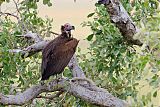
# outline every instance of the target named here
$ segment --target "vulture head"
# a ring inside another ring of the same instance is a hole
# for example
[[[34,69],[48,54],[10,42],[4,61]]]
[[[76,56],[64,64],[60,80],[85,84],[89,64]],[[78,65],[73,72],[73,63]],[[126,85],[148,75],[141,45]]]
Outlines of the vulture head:
[[[67,38],[68,36],[70,39],[71,35],[71,30],[75,30],[75,27],[71,25],[68,23],[65,24],[61,26],[61,30],[62,34],[67,34]]]

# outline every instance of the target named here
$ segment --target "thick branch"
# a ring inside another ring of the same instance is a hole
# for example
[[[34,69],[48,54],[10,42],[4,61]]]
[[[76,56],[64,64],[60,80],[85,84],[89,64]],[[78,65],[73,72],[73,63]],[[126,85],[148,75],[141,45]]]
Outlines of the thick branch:
[[[76,56],[75,54],[70,61],[70,63],[68,65],[69,69],[72,71],[73,77],[80,77],[85,78],[85,75],[81,68],[79,67]]]
[[[139,40],[137,39],[133,39],[133,37],[135,34],[136,32],[137,34],[137,29],[131,18],[129,16],[127,12],[122,5],[119,0],[99,0],[99,2],[97,3],[104,4],[110,16],[111,22],[115,24],[120,31],[122,35],[127,41],[128,43],[136,45],[142,46],[143,43]]]
[[[76,56],[75,54],[70,61],[70,64],[69,62],[68,66],[72,72],[73,76],[74,77],[75,77],[75,79],[74,79],[73,77],[72,82],[74,82],[74,80],[79,83],[72,86],[72,88],[73,92],[71,92],[73,95],[87,101],[92,104],[106,107],[126,107],[129,105],[126,102],[119,99],[115,97],[109,93],[104,89],[97,87],[92,81],[92,80],[87,79],[85,75],[83,70],[79,67]],[[80,80],[82,82],[79,82],[76,80]],[[82,80],[86,81],[87,82],[83,82]],[[77,77],[79,78],[77,79],[76,77]]]
[[[57,86],[57,81],[53,81],[49,84],[51,85],[42,85],[44,86],[40,85],[32,86],[32,87],[27,89],[27,90],[22,93],[20,93],[16,95],[6,95],[0,94],[0,104],[5,105],[23,105],[33,99],[37,97],[40,93],[45,92],[49,92],[53,91],[60,90],[60,87]],[[63,82],[64,81],[60,81],[59,84],[62,84]]]
[[[97,90],[96,91],[93,87],[93,90],[91,87],[87,88],[89,87],[85,85],[85,86],[78,85],[77,83],[72,83],[74,84],[70,84],[70,88],[69,93],[73,94],[73,95],[82,99],[83,100],[87,101],[92,104],[105,107],[126,107],[128,106],[126,102],[119,99],[115,97],[106,91],[104,89],[103,91],[99,88],[97,86]]]
[[[33,86],[22,93],[20,93],[16,95],[6,95],[0,94],[0,103],[4,105],[22,105],[32,100],[38,96],[40,94],[44,92],[51,92],[60,90],[65,91],[77,97],[89,102],[89,103],[100,106],[109,107],[127,107],[127,103],[126,102],[119,99],[111,95],[111,94],[104,90],[102,92],[101,88],[100,90],[95,90],[90,87],[91,88],[87,88],[89,87],[87,83],[86,85],[82,85],[78,83],[76,82],[78,81],[71,81],[64,79],[60,79],[62,80],[55,80],[46,85],[39,85]],[[88,84],[90,85],[92,85],[93,84]]]
[[[29,31],[27,34],[23,35],[23,36],[27,38],[31,38],[34,39],[35,42],[39,42],[42,41],[42,38],[39,37],[37,33],[32,33],[32,31]]]

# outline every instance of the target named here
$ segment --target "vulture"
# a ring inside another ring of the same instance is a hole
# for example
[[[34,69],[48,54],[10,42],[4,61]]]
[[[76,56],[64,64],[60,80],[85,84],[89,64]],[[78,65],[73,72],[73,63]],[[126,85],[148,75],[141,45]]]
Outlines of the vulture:
[[[67,66],[70,60],[74,54],[76,50],[76,48],[78,44],[79,40],[76,39],[71,37],[71,30],[72,30],[76,29],[68,23],[67,23],[61,26],[61,34],[53,40],[47,44],[44,48],[42,52],[42,57],[41,74],[42,76],[41,81],[49,79],[49,77],[55,75],[59,74],[63,72],[65,67]]]

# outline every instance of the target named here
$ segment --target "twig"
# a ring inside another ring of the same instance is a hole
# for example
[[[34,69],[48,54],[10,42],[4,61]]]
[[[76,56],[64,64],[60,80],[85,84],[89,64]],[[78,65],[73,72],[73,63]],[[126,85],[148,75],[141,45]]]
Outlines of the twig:
[[[22,24],[22,28],[26,28],[24,29],[28,32],[29,31],[24,23],[25,22],[23,17],[19,10],[18,5],[19,0],[17,2],[14,0],[13,0],[16,7],[16,9],[18,13],[21,17],[21,20],[23,20],[18,22]]]
[[[48,32],[51,33],[55,35],[60,35],[57,33],[52,31]]]
[[[18,13],[20,13],[18,6],[18,2],[17,4],[18,0],[17,2],[14,0],[13,1],[16,7]]]
[[[19,17],[15,15],[10,13],[6,13],[0,12],[0,16],[3,15],[11,16],[15,17],[19,22],[20,20],[20,18]]]
[[[43,98],[53,100],[55,98],[60,96],[63,92],[64,91],[59,91],[59,92],[53,95],[48,96],[44,96],[40,95],[35,98]]]

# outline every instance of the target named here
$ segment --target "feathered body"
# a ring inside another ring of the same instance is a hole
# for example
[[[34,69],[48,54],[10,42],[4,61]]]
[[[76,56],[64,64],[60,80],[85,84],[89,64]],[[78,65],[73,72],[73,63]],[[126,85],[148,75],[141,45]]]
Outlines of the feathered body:
[[[43,50],[42,53],[42,63],[41,70],[42,76],[41,80],[46,80],[52,75],[54,75],[59,74],[63,72],[65,67],[67,66],[70,60],[74,54],[79,41],[77,39],[73,38],[72,39],[69,35],[68,37],[68,33],[64,32],[62,32],[62,34],[53,40],[48,44],[46,46]]]

